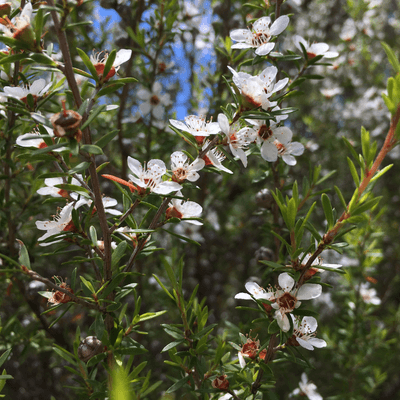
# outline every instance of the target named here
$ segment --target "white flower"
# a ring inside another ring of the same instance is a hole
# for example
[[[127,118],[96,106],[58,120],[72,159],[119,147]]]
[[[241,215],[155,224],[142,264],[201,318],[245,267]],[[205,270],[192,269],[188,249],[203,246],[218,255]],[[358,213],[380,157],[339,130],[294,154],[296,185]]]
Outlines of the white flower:
[[[37,190],[37,193],[41,195],[50,195],[53,197],[60,197],[69,198],[70,196],[67,190],[61,189],[56,187],[57,185],[61,185],[68,182],[64,181],[62,177],[58,177],[54,178],[47,178],[45,179],[45,183],[46,187],[43,187]],[[71,184],[77,186],[81,186],[81,184],[77,179],[73,178],[72,179],[70,183]],[[78,174],[78,178],[82,179],[82,176]]]
[[[48,147],[44,140],[41,138],[36,138],[33,136],[39,136],[41,135],[38,129],[36,127],[32,132],[28,133],[22,135],[17,138],[16,143],[18,146],[25,147],[45,148]],[[54,136],[53,130],[45,126],[44,127],[50,136]],[[53,151],[62,151],[59,149],[57,149]],[[64,147],[61,149],[65,149]]]
[[[297,48],[301,51],[302,51],[302,49],[300,43],[303,45],[306,51],[308,58],[311,59],[319,55],[321,55],[325,57],[326,58],[333,58],[338,57],[339,53],[335,52],[329,52],[329,45],[325,43],[314,43],[310,45],[305,39],[298,35],[294,35],[294,43]]]
[[[291,312],[296,308],[298,308],[301,304],[300,300],[307,300],[316,298],[320,296],[322,292],[322,286],[318,284],[304,284],[298,289],[295,288],[295,281],[288,273],[281,273],[278,278],[279,286],[282,288],[275,293],[275,302],[272,306],[276,311],[274,316],[277,320],[279,327],[285,332],[289,331],[290,327],[290,323],[286,314]]]
[[[110,70],[105,78],[107,80],[114,76],[120,68],[120,65],[124,63],[130,59],[132,54],[132,50],[125,49],[121,49],[116,53],[116,57]],[[103,74],[104,68],[108,57],[108,53],[101,52],[96,54],[94,53],[90,56],[90,60],[95,68],[98,75],[100,78]]]
[[[260,299],[271,301],[274,299],[274,294],[271,290],[267,291],[263,288],[259,286],[256,282],[248,282],[245,284],[246,290],[251,294],[244,293],[242,292],[235,295],[235,299],[253,300],[253,298],[257,300]]]
[[[73,231],[75,227],[72,221],[72,215],[73,203],[69,203],[62,209],[59,215],[55,217],[53,221],[36,221],[36,225],[38,229],[43,230],[48,230],[45,234],[38,239],[39,241],[44,240],[51,236],[56,235],[62,232]],[[52,242],[42,243],[38,243],[42,246],[47,246],[60,241],[63,239],[59,239]]]
[[[139,161],[128,156],[128,166],[134,175],[129,175],[129,177],[135,184],[144,189],[149,188],[151,192],[163,195],[179,190],[183,187],[176,182],[162,180],[162,176],[166,173],[166,168],[165,163],[161,160],[156,159],[150,160],[147,164],[147,169],[144,170]]]
[[[199,218],[202,212],[202,207],[198,204],[194,202],[190,201],[186,201],[179,199],[174,198],[171,200],[170,207],[166,211],[166,215],[167,219],[172,218],[177,218],[181,219],[190,218]],[[193,220],[184,221],[196,225],[202,225],[201,221]],[[179,190],[179,192],[175,194],[178,196],[182,196],[182,194]]]
[[[309,400],[323,400],[322,396],[316,392],[317,387],[314,383],[308,382],[308,379],[306,374],[302,372],[301,380],[299,384],[300,389],[298,388],[293,391],[289,396],[291,397],[299,395],[300,396],[304,396],[308,397]]]
[[[327,345],[325,341],[321,339],[315,338],[315,332],[318,326],[317,320],[314,317],[308,316],[303,317],[300,324],[299,319],[292,316],[294,328],[293,333],[295,339],[299,345],[308,350],[314,350],[314,347],[321,348]]]
[[[261,149],[261,155],[266,161],[271,162],[277,161],[279,155],[288,165],[292,166],[296,164],[296,159],[292,156],[299,156],[303,154],[304,150],[304,146],[298,142],[291,142],[293,133],[288,127],[277,127],[273,123],[269,128],[259,131],[257,139],[258,139],[259,143],[263,142]]]
[[[51,81],[47,86],[45,79],[40,79],[36,80],[31,84],[29,88],[23,87],[12,87],[8,86],[4,87],[4,96],[18,99],[26,103],[27,103],[27,95],[30,93],[35,101],[40,97],[44,95],[51,86],[52,85]]]
[[[324,272],[324,269],[318,269],[318,266],[320,266],[335,269],[341,268],[343,266],[340,264],[333,264],[323,263],[323,259],[321,257],[317,257],[311,264],[311,269],[315,269],[316,271],[314,272],[320,272],[320,273]],[[306,254],[302,261],[302,265],[305,266],[308,262],[311,257],[311,253],[307,253],[309,254]],[[304,253],[299,256],[299,259],[301,259]]]
[[[265,69],[256,77],[244,72],[237,72],[232,68],[228,66],[233,75],[233,81],[241,93],[245,106],[254,108],[261,107],[266,110],[277,105],[276,101],[270,103],[269,99],[273,94],[279,91],[287,85],[289,79],[285,78],[275,83],[276,76],[278,71],[276,67],[272,66]]]
[[[233,174],[233,172],[222,165],[222,162],[225,158],[225,156],[215,148],[214,148],[210,150],[203,156],[203,160],[205,161],[205,165],[212,165],[214,166],[218,169],[228,173]],[[203,145],[202,150],[205,150],[208,146],[210,141],[206,141]]]
[[[171,103],[169,94],[161,94],[162,87],[159,82],[154,82],[153,86],[151,91],[146,88],[141,89],[137,92],[137,96],[139,99],[144,101],[144,103],[141,103],[139,107],[143,115],[147,115],[148,113],[152,112],[153,116],[158,119],[162,119],[164,114],[164,107],[170,105]]]
[[[368,304],[379,305],[381,304],[381,300],[377,295],[377,291],[373,288],[369,288],[369,284],[367,283],[361,283],[359,291],[360,295],[364,302]]]
[[[326,98],[329,99],[333,97],[342,93],[343,91],[343,89],[339,87],[334,87],[336,88],[324,88],[320,89],[321,94]]]
[[[206,122],[205,118],[202,116],[188,115],[190,116],[185,117],[184,122],[176,120],[170,119],[169,121],[171,125],[178,129],[182,130],[191,134],[194,136],[201,136],[203,137],[218,133],[221,131],[218,123],[214,122]]]
[[[16,39],[20,39],[21,34],[23,35],[24,30],[26,30],[30,25],[32,14],[32,3],[26,3],[19,16],[15,17],[12,21],[7,21],[3,19],[4,23],[8,22],[8,25],[0,24],[0,29],[6,36],[10,37],[14,37]]]
[[[253,128],[247,127],[241,128],[240,123],[238,122],[234,124],[230,125],[228,119],[225,114],[218,114],[218,122],[221,129],[225,134],[232,154],[240,159],[245,167],[247,167],[247,157],[243,148],[245,148],[251,143],[255,141],[256,136],[256,132]]]
[[[98,246],[99,250],[104,251],[104,241],[99,241],[98,239],[97,244],[97,248]],[[111,243],[111,248],[114,249],[117,247],[117,243],[113,241]]]
[[[171,154],[171,170],[173,175],[173,179],[179,183],[180,183],[187,179],[192,182],[197,181],[200,176],[197,172],[202,169],[205,165],[205,160],[197,158],[189,165],[188,158],[182,151],[177,151]]]
[[[102,198],[103,207],[105,212],[116,216],[123,215],[121,214],[123,213],[116,209],[112,208],[113,207],[114,207],[119,203],[114,199],[106,196]],[[74,208],[77,209],[83,205],[87,205],[89,207],[91,206],[93,201],[89,199],[85,198],[80,195],[76,193],[71,193],[71,197],[76,201]]]
[[[260,56],[269,54],[274,47],[275,43],[271,43],[269,42],[272,36],[277,36],[285,30],[289,22],[289,17],[285,15],[275,20],[270,28],[271,20],[269,16],[263,17],[254,22],[251,29],[240,29],[234,30],[229,34],[232,40],[239,42],[231,46],[232,49],[237,49],[256,48],[255,53]]]

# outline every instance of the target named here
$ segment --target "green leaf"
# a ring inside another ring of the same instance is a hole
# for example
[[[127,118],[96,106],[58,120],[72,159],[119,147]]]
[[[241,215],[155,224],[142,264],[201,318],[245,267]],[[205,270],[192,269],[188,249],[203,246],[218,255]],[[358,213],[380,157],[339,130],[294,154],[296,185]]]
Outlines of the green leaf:
[[[278,324],[276,319],[275,319],[269,324],[268,329],[268,334],[272,334],[276,333],[280,331],[280,328]]]
[[[348,156],[347,159],[350,171],[356,186],[357,187],[359,187],[359,183],[360,183],[358,174],[353,162],[352,161]]]
[[[90,72],[91,74],[91,78],[98,82],[99,78],[97,72],[89,58],[87,54],[82,50],[78,48],[76,48],[77,51],[83,62]]]
[[[380,196],[366,202],[359,206],[354,210],[352,211],[351,216],[355,216],[363,213],[374,207],[374,206],[378,204],[382,197],[383,196]]]
[[[385,51],[387,55],[389,61],[392,66],[397,73],[400,73],[400,63],[397,58],[394,52],[390,47],[389,45],[382,41],[381,44]]]
[[[328,223],[328,230],[332,229],[332,228],[334,225],[334,219],[332,206],[330,200],[328,196],[324,193],[321,197],[322,204],[326,219]]]
[[[57,63],[52,59],[43,53],[34,53],[30,55],[30,58],[36,62],[36,63],[41,64],[53,66],[57,66]]]
[[[389,170],[392,168],[393,164],[391,164],[385,167],[380,171],[372,178],[370,182],[372,182],[378,179],[379,178]]]
[[[88,118],[81,127],[81,130],[84,130],[99,114],[105,110],[106,106],[107,105],[103,104],[98,107],[94,109],[91,113]]]
[[[9,356],[12,350],[11,348],[7,350],[1,355],[0,360],[0,367],[2,366]]]
[[[19,258],[18,260],[20,264],[28,268],[29,269],[31,269],[31,266],[28,252],[24,244],[21,240],[17,239],[17,240],[19,244]]]
[[[89,230],[91,241],[92,239],[92,243],[94,247],[97,247],[97,234],[96,230],[94,226],[90,226]]]
[[[95,293],[94,287],[93,286],[91,282],[86,279],[81,275],[80,278],[83,284],[88,288],[91,293]]]
[[[112,67],[116,57],[117,51],[116,49],[113,49],[106,59],[106,61],[103,72],[103,79],[107,76],[110,71]]]
[[[341,203],[345,210],[347,207],[347,205],[343,196],[339,188],[335,185],[334,188],[336,192],[336,193],[338,196]]]
[[[97,96],[98,97],[104,96],[114,92],[124,86],[124,85],[122,82],[121,84],[119,80],[117,81],[112,81],[114,82],[102,88],[99,92]]]
[[[96,318],[94,324],[94,329],[96,337],[100,340],[101,340],[105,332],[105,326],[103,318],[101,313],[97,313]]]
[[[361,135],[362,153],[364,158],[367,164],[368,165],[370,161],[369,155],[370,153],[370,136],[368,131],[363,127],[361,127]]]
[[[158,277],[157,275],[153,274],[152,274],[153,276],[156,280],[160,286],[169,297],[173,300],[174,300],[174,297],[172,295],[166,288]]]
[[[124,83],[122,84],[133,83],[138,82],[138,79],[137,79],[133,77],[126,77],[124,78],[120,78],[118,79],[118,83]]]
[[[71,175],[73,174],[82,172],[88,169],[90,165],[90,163],[88,162],[83,162],[81,163],[76,166],[67,172]]]
[[[94,143],[100,148],[103,148],[118,134],[119,130],[113,130],[103,136],[98,140]]]
[[[124,241],[120,242],[117,247],[113,252],[112,255],[111,263],[111,267],[114,268],[116,267],[120,260],[124,255],[126,251],[127,245],[128,244]]]
[[[161,351],[162,352],[160,353],[165,352],[185,342],[186,340],[187,339],[182,339],[170,343],[164,347]]]
[[[86,144],[88,145],[83,145],[81,146],[81,150],[86,152],[90,154],[98,155],[102,155],[103,153],[102,149],[99,146],[91,144]]]

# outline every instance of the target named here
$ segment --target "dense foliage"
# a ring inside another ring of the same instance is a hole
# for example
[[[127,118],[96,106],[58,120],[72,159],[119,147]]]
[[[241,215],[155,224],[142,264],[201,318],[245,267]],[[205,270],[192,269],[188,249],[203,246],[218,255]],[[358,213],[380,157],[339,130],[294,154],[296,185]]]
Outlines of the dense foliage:
[[[24,1],[20,3],[0,2],[0,40],[6,47],[0,51],[0,225],[0,283],[3,294],[0,315],[0,391],[6,398],[31,399],[290,399],[393,399],[400,394],[400,324],[399,169],[400,69],[400,10],[396,1],[369,0],[205,1],[161,0],[115,1]]]

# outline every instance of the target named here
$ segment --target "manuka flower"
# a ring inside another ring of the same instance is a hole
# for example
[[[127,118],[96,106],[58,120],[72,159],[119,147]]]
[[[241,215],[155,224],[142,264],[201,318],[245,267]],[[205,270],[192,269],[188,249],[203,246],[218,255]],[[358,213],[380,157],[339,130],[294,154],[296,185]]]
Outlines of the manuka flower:
[[[251,29],[238,29],[234,30],[229,34],[232,40],[239,42],[231,46],[232,49],[237,49],[256,48],[255,53],[260,56],[267,55],[274,47],[275,43],[271,43],[270,40],[272,36],[277,36],[285,30],[289,22],[289,17],[285,16],[278,17],[270,27],[271,20],[268,16],[260,18],[252,25]]]
[[[314,317],[308,316],[303,317],[300,323],[299,319],[292,316],[293,322],[293,336],[287,341],[287,345],[294,346],[299,346],[299,345],[308,350],[314,350],[314,347],[321,348],[327,345],[325,341],[321,339],[315,338],[315,332],[318,325],[317,321]]]
[[[245,284],[246,290],[251,294],[244,293],[242,292],[235,295],[235,299],[256,300],[266,300],[271,301],[274,297],[274,293],[271,291],[267,291],[263,288],[259,286],[256,282],[248,282]]]
[[[171,200],[170,207],[166,211],[166,219],[173,218],[183,219],[190,218],[197,218],[201,215],[202,211],[202,207],[198,204],[194,202],[190,201],[186,201],[179,199],[174,198]],[[193,220],[184,221],[196,225],[202,225],[201,221]],[[181,191],[175,194],[178,196],[182,196]]]
[[[27,97],[30,93],[32,95],[35,105],[36,105],[38,98],[42,97],[48,90],[52,86],[52,82],[46,85],[46,81],[43,78],[36,80],[28,87],[14,87],[8,86],[4,87],[4,96],[18,99],[22,101],[26,104],[28,104]]]
[[[304,146],[298,142],[291,142],[293,134],[289,128],[285,127],[277,127],[275,124],[271,123],[270,127],[263,125],[259,127],[257,139],[258,143],[262,144],[261,149],[261,155],[266,161],[271,162],[277,161],[278,157],[282,157],[286,164],[292,166],[296,164],[296,159],[292,156],[298,156],[303,154],[304,150]]]
[[[184,122],[176,120],[171,119],[169,120],[170,124],[176,128],[189,133],[196,137],[196,136],[205,137],[210,135],[219,133],[221,130],[219,124],[215,122],[207,122],[206,119],[202,116],[188,115],[190,116],[185,117]]]
[[[247,157],[243,149],[249,146],[250,143],[254,142],[256,137],[256,133],[254,129],[247,127],[241,128],[239,121],[233,124],[234,125],[229,125],[229,121],[225,114],[218,114],[218,122],[221,129],[225,134],[232,154],[240,159],[245,167],[247,167]]]
[[[323,259],[321,257],[317,257],[311,264],[311,267],[306,271],[305,276],[305,280],[309,279],[318,272],[322,273],[323,272],[324,272],[324,267],[335,269],[341,268],[343,266],[340,264],[331,264],[323,263]],[[303,270],[306,265],[311,257],[311,253],[305,255],[300,265],[296,265],[293,267],[297,270]],[[303,256],[303,254],[302,253],[299,257],[300,260]],[[323,267],[323,268],[321,269],[317,267]]]
[[[145,102],[139,105],[140,110],[144,116],[151,112],[156,119],[162,119],[164,114],[164,107],[170,105],[171,103],[169,94],[161,94],[162,86],[158,81],[153,84],[151,91],[146,88],[140,89],[137,93],[137,97]]]
[[[67,190],[61,189],[56,187],[57,185],[61,185],[69,182],[64,181],[62,177],[57,177],[55,178],[45,178],[45,184],[46,186],[41,188],[37,190],[37,193],[41,195],[50,195],[53,197],[58,197],[69,198],[71,197]],[[77,186],[81,186],[81,183],[76,179],[72,177],[70,184]],[[78,175],[79,178],[82,179],[82,175]]]
[[[326,58],[335,58],[340,54],[336,52],[329,52],[329,45],[325,43],[314,43],[310,45],[304,38],[298,35],[294,35],[294,43],[297,48],[301,51],[303,51],[301,45],[302,44],[306,51],[308,59],[311,59],[319,55],[321,55]]]
[[[297,396],[301,396],[306,397],[310,400],[323,400],[322,396],[316,392],[317,386],[313,383],[308,381],[307,375],[304,373],[302,373],[301,380],[299,383],[299,388],[297,388],[288,396],[290,397]]]
[[[278,278],[278,282],[281,289],[276,291],[274,295],[275,301],[272,306],[276,311],[274,316],[276,319],[280,328],[285,332],[289,331],[290,327],[290,323],[287,314],[291,312],[296,308],[298,308],[301,304],[300,300],[307,300],[316,298],[320,296],[322,292],[322,286],[318,284],[304,284],[299,289],[295,288],[295,281],[288,273],[281,273]]]
[[[151,160],[147,163],[147,169],[143,169],[139,161],[131,157],[128,157],[128,165],[133,174],[134,175],[128,175],[132,182],[141,188],[145,191],[148,187],[151,193],[152,192],[163,195],[179,190],[183,187],[179,183],[171,181],[163,181],[162,177],[167,171],[165,164],[162,160],[155,159]]]
[[[233,75],[233,82],[239,90],[242,96],[243,105],[248,108],[256,108],[261,107],[265,110],[276,106],[278,102],[274,101],[272,103],[269,99],[273,94],[279,91],[287,85],[289,79],[285,78],[275,83],[276,76],[278,71],[276,67],[272,66],[265,69],[256,77],[244,72],[237,72],[232,68],[228,66]]]
[[[210,150],[203,156],[203,160],[205,161],[205,165],[212,165],[216,167],[218,169],[228,173],[233,174],[233,172],[222,165],[222,162],[225,158],[225,156],[215,148]],[[206,141],[201,149],[204,150],[208,147],[210,141]]]
[[[114,207],[119,203],[114,199],[106,196],[102,198],[102,201],[105,213],[109,213],[109,214],[117,216],[122,215],[122,212],[116,209],[112,208],[113,207]],[[71,193],[71,197],[76,201],[74,208],[77,209],[83,205],[87,205],[89,208],[92,204],[94,202],[90,199],[83,197],[76,193]],[[96,207],[94,207],[92,211],[96,211]]]
[[[35,42],[34,33],[33,29],[31,25],[32,9],[32,4],[28,2],[22,10],[20,15],[14,18],[11,22],[8,17],[2,14],[3,18],[0,17],[0,31],[4,33],[4,35],[21,41],[32,50],[35,50]]]
[[[188,158],[182,151],[177,151],[171,154],[171,163],[172,179],[180,184],[186,180],[193,182],[198,180],[200,176],[197,172],[202,169],[205,165],[205,160],[197,158],[189,165]]]
[[[72,215],[73,203],[69,203],[63,208],[59,214],[55,217],[53,221],[36,221],[36,225],[38,229],[43,230],[48,230],[45,234],[38,239],[40,242],[54,235],[61,234],[59,233],[76,230],[72,220]],[[38,243],[42,246],[47,246],[58,242],[63,239],[57,239],[52,242]]]
[[[377,295],[377,291],[373,288],[369,288],[369,284],[367,283],[362,283],[359,289],[359,292],[362,299],[365,303],[370,304],[376,305],[380,305],[381,301],[381,300]]]
[[[130,59],[132,54],[132,50],[125,49],[121,49],[117,52],[116,57],[110,70],[107,75],[103,80],[106,81],[115,75],[119,69],[120,65],[124,63]],[[102,77],[104,69],[108,56],[108,54],[104,52],[101,52],[96,54],[94,53],[90,56],[90,60],[92,63],[99,77]]]
[[[16,139],[16,145],[23,147],[30,147],[39,148],[39,149],[48,147],[43,138],[39,137],[34,137],[42,135],[36,127],[32,132],[24,134],[20,136]],[[49,136],[53,137],[54,133],[52,129],[45,126],[43,126],[46,130]],[[51,151],[58,152],[69,150],[65,147],[60,147]]]

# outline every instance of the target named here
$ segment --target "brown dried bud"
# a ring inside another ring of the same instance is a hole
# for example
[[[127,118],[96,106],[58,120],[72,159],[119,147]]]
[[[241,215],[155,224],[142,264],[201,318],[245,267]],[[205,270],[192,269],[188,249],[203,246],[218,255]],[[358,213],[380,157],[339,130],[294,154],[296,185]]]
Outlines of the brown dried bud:
[[[56,305],[66,303],[72,301],[71,297],[70,297],[65,293],[60,291],[57,291],[53,292],[51,297],[48,300],[48,302]],[[61,288],[65,289],[69,292],[73,294],[74,293],[72,289],[65,283],[67,282],[63,282],[58,286]]]
[[[213,388],[223,390],[227,390],[229,387],[229,381],[225,378],[227,378],[227,375],[222,375],[217,377],[213,380],[212,385]]]
[[[93,357],[98,354],[102,353],[104,350],[104,346],[102,342],[95,336],[90,336],[82,340],[77,350],[79,359],[84,362],[86,362]]]

